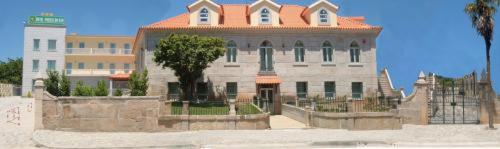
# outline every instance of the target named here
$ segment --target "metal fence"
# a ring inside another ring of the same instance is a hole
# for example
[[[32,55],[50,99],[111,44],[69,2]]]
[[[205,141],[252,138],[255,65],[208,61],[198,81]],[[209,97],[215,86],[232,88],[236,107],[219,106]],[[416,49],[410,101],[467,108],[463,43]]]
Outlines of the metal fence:
[[[210,100],[206,101],[190,101],[188,107],[188,115],[230,115],[230,103],[226,100],[219,100],[213,101]],[[241,115],[258,114],[263,113],[261,109],[256,105],[254,104],[252,99],[247,99],[238,99],[234,102],[236,115]],[[171,111],[172,115],[183,115],[183,105],[182,101],[173,101]]]
[[[354,112],[387,112],[393,109],[397,109],[399,102],[376,97],[375,96],[371,97],[365,97],[362,99],[349,99],[345,96],[333,97],[319,97],[319,96],[306,99],[307,100],[298,100],[298,98],[294,98],[289,96],[283,96],[282,100],[284,104],[295,106],[303,109],[308,108],[314,111],[323,112],[345,113]]]

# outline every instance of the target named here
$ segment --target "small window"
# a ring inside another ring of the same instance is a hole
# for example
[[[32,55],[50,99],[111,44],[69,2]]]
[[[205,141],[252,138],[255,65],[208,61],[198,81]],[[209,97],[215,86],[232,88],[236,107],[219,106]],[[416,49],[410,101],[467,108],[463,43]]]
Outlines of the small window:
[[[329,16],[328,11],[325,10],[325,9],[321,9],[323,10],[320,10],[319,15],[319,20],[320,22],[318,23],[323,24],[327,24],[331,21],[329,21]]]
[[[79,44],[79,48],[85,48],[85,43],[84,42],[80,42]]]
[[[40,39],[36,39],[32,40],[34,41],[33,51],[39,51],[40,45]]]
[[[336,95],[336,91],[335,82],[325,82],[324,86],[325,92],[325,98],[331,100],[335,99]]]
[[[72,67],[73,67],[72,63],[66,63],[66,72],[65,70],[66,74],[70,75],[71,73],[72,75]]]
[[[333,51],[332,46],[330,42],[326,41],[327,42],[324,42],[322,46],[323,56],[323,61],[325,62],[329,62],[329,63],[333,62]]]
[[[270,24],[271,22],[271,16],[270,11],[266,8],[265,8],[261,10],[261,16],[260,23],[263,24]]]
[[[100,42],[99,44],[98,42],[98,47],[99,49],[103,49],[104,47],[104,43]]]
[[[167,85],[168,89],[167,93],[168,91],[169,100],[178,100],[179,98],[180,93],[179,84],[178,82],[168,82]]]
[[[229,41],[228,44],[227,48],[228,48],[226,53],[227,61],[227,62],[231,63],[235,63],[236,62],[237,54],[237,46],[235,42],[233,41]]]
[[[352,85],[352,98],[354,99],[361,100],[363,97],[363,83],[361,82],[353,82]]]
[[[66,44],[66,48],[68,49],[72,49],[73,48],[73,44],[74,43],[70,42]]]
[[[297,97],[300,99],[305,100],[307,98],[307,94],[308,90],[307,82],[298,82],[296,83]]]
[[[39,60],[33,60],[32,72],[38,72],[39,70]]]
[[[57,41],[55,40],[48,40],[48,51],[56,51],[56,47],[57,49],[56,45]]]
[[[297,41],[295,44],[295,49],[294,47],[295,55],[295,62],[304,62],[305,52],[304,46],[302,42],[301,41]]]
[[[109,66],[110,74],[115,74],[116,70],[115,71],[116,68],[114,67],[116,67],[114,63],[110,63]]]
[[[353,42],[350,47],[350,55],[351,59],[350,57],[352,63],[356,63],[360,62],[360,49],[359,45],[355,42]]]
[[[197,82],[196,89],[196,95],[198,100],[207,100],[208,98],[208,84],[204,82],[199,82],[198,84]]]
[[[130,49],[130,44],[126,43],[125,45],[124,43],[124,49]]]
[[[98,63],[97,65],[97,69],[104,69],[104,67],[103,63]]]
[[[130,64],[129,63],[125,63],[124,66],[124,73],[129,73],[130,69]]]
[[[237,83],[235,82],[228,82],[226,83],[227,95],[228,99],[236,99],[237,95]]]
[[[114,43],[110,43],[110,53],[112,54],[116,54],[116,44]]]
[[[200,23],[204,24],[209,23],[210,14],[209,13],[208,9],[204,8],[200,11],[199,19],[199,23]]]
[[[85,69],[85,63],[78,63],[78,69]]]
[[[50,71],[55,71],[56,69],[56,60],[48,60],[47,63],[47,70]]]

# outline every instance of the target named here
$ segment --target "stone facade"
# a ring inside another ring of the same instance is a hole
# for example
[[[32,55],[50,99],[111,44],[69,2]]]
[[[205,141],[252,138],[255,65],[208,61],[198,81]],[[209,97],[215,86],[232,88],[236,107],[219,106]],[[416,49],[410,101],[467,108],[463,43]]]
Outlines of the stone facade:
[[[0,84],[0,97],[4,97],[13,96],[14,94],[14,86],[11,84]]]
[[[170,33],[183,33],[194,34],[204,36],[214,36],[223,38],[227,41],[231,40],[236,42],[238,50],[236,63],[228,63],[225,56],[218,59],[207,69],[204,72],[203,82],[210,82],[209,85],[214,89],[217,87],[225,87],[227,82],[238,82],[238,95],[252,96],[256,94],[257,87],[256,82],[256,78],[259,74],[260,67],[259,47],[265,41],[269,41],[273,46],[273,62],[275,73],[283,82],[279,86],[281,94],[285,94],[296,95],[296,82],[307,82],[308,86],[308,94],[311,96],[319,95],[324,96],[324,82],[329,81],[335,81],[337,95],[341,96],[346,95],[350,97],[352,92],[351,85],[352,82],[363,82],[363,93],[374,92],[378,88],[377,79],[376,46],[375,42],[377,35],[373,33],[355,33],[335,31],[317,32],[305,30],[283,30],[275,29],[273,30],[231,30],[225,31],[179,30],[175,30],[163,32],[146,32],[144,36],[144,45],[142,45],[143,50],[137,53],[138,60],[138,64],[137,68],[148,69],[150,76],[150,85],[148,93],[151,95],[165,95],[167,91],[167,82],[178,82],[172,70],[168,69],[163,69],[155,64],[152,60],[154,56],[152,51],[159,40]],[[328,63],[323,62],[322,51],[322,44],[326,41],[332,43],[333,49],[333,63]],[[294,57],[294,46],[297,41],[303,41],[305,50],[305,62],[296,63]],[[361,47],[360,63],[351,63],[349,51],[351,42],[357,42]]]
[[[269,129],[269,114],[257,114],[255,115],[239,115],[235,116],[227,115],[198,116],[194,115],[182,115],[168,116],[160,117],[158,124],[160,130],[171,131],[186,131],[188,130],[192,131],[201,130],[256,130]]]

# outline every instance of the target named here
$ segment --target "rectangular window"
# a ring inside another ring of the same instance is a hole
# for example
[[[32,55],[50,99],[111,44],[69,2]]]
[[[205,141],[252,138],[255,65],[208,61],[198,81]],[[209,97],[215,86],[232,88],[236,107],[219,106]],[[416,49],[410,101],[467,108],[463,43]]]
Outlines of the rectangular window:
[[[100,42],[99,44],[98,42],[98,47],[99,49],[103,49],[104,47],[104,43]]]
[[[79,44],[79,48],[85,48],[85,43],[84,42],[80,42]]]
[[[50,71],[55,71],[56,69],[56,60],[48,60],[47,63],[47,70]]]
[[[305,52],[304,48],[295,48],[295,62],[304,62]]]
[[[273,64],[273,49],[271,48],[260,48],[260,64],[261,72],[270,72],[274,71]]]
[[[73,67],[72,63],[66,63],[66,74],[68,74],[68,75],[72,73],[72,65]]]
[[[112,54],[116,54],[116,44],[114,43],[110,43],[110,53]]]
[[[48,51],[56,51],[57,46],[56,48],[56,46],[57,40],[48,40]]]
[[[97,69],[104,69],[104,67],[103,63],[98,63],[97,65]]]
[[[78,69],[85,69],[85,63],[78,63]]]
[[[227,95],[228,99],[236,99],[237,97],[237,83],[235,82],[228,82],[226,83]]]
[[[336,91],[335,82],[325,82],[324,86],[325,92],[325,97],[327,100],[331,100],[335,99],[336,95]]]
[[[66,44],[66,48],[69,49],[73,48],[73,43],[71,42],[67,43]]]
[[[178,100],[179,98],[179,92],[180,94],[179,89],[180,91],[179,87],[179,83],[177,82],[169,82],[167,83],[168,91],[168,95],[170,100]]]
[[[297,97],[302,100],[305,100],[307,97],[308,87],[307,82],[297,82],[296,85]]]
[[[125,45],[124,43],[124,49],[130,49],[130,44],[126,43]]]
[[[236,61],[237,53],[237,49],[233,47],[229,47],[231,48],[228,48],[226,55],[227,59],[227,62],[231,63],[235,63]]]
[[[208,84],[204,82],[199,82],[198,84],[197,82],[196,88],[196,92],[198,100],[207,100],[208,98]]]
[[[354,99],[361,100],[363,97],[363,83],[361,82],[353,82],[352,85],[352,98]]]
[[[116,72],[115,68],[116,70],[115,66],[115,65],[116,64],[112,63],[110,65],[109,63],[110,74],[115,74],[115,70]]]
[[[360,62],[360,49],[350,49],[351,62],[356,63],[356,62]]]
[[[124,71],[125,73],[129,73],[130,69],[130,64],[129,63],[125,63],[124,66]]]
[[[333,49],[331,48],[323,48],[323,61],[326,62],[333,62]]]
[[[39,70],[39,60],[33,60],[32,72],[38,72]]]
[[[40,39],[36,39],[32,40],[34,41],[33,51],[39,51],[40,45]]]

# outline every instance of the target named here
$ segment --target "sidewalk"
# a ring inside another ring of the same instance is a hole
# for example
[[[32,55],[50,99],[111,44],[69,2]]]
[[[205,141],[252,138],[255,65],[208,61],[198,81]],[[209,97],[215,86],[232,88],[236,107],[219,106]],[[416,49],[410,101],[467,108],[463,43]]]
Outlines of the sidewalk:
[[[434,125],[428,126],[407,125],[401,130],[358,131],[353,131],[329,129],[293,129],[271,130],[243,130],[209,131],[179,132],[145,133],[92,133],[51,131],[45,130],[35,132],[33,138],[34,142],[40,146],[54,148],[119,148],[123,147],[138,148],[173,148],[198,148],[202,147],[215,148],[297,148],[346,147],[366,146],[373,147],[383,146],[386,147],[407,147],[462,146],[475,147],[479,146],[500,147],[500,130],[485,130],[486,125]]]
[[[273,115],[271,116],[270,117],[270,127],[275,130],[278,129],[302,129],[306,128],[306,125],[300,122],[287,117],[282,115]]]

